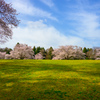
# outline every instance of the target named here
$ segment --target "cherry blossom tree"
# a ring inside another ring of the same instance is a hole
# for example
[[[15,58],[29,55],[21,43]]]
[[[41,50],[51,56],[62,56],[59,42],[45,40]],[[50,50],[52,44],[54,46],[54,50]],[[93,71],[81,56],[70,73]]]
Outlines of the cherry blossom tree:
[[[4,1],[6,0],[0,0],[0,43],[3,43],[7,41],[7,40],[12,38],[12,27],[14,27],[18,26],[19,22],[19,21],[16,17],[16,15],[18,15],[16,11],[16,9],[12,8],[12,5],[10,4],[8,4]]]
[[[60,46],[60,48],[54,50],[52,53],[54,55],[53,59],[61,59],[59,60],[64,59],[85,59],[85,52],[84,54],[81,47],[69,45],[70,46]]]
[[[100,48],[96,48],[95,51],[95,58],[96,60],[100,60]]]
[[[43,55],[40,53],[39,53],[35,55],[35,59],[43,59]]]
[[[16,46],[15,46],[13,51],[10,52],[10,54],[13,60],[14,59],[34,59],[34,52],[31,47],[32,46],[29,46],[25,44],[18,44],[20,43],[16,44]]]
[[[0,59],[5,59],[6,52],[0,52]]]
[[[6,54],[5,57],[5,59],[12,59],[11,55],[10,54]]]

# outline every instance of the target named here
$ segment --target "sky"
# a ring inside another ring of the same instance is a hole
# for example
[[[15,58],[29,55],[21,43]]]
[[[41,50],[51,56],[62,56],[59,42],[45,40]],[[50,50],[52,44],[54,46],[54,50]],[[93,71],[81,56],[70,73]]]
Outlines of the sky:
[[[96,47],[100,47],[100,0],[4,0],[8,3],[12,3],[12,7],[16,9],[19,14],[17,17],[20,21],[20,23],[18,27],[17,28],[13,28],[13,34],[12,39],[1,45],[1,47],[6,47],[13,48],[18,42],[20,43],[27,44],[30,46],[39,46],[47,48],[51,47],[56,48],[62,45],[75,45],[83,47],[87,47],[90,48],[96,46]]]

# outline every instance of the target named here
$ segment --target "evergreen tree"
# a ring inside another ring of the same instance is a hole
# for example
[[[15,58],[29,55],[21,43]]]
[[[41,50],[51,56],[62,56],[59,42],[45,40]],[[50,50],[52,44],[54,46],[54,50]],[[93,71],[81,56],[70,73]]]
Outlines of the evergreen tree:
[[[85,46],[83,49],[83,53],[86,53],[88,50]]]
[[[52,47],[50,47],[50,48],[46,50],[46,59],[52,59],[53,57],[52,52],[54,51]]]
[[[45,48],[42,47],[40,51],[40,52],[43,57],[44,60],[46,56],[46,53]]]
[[[6,54],[10,54],[10,50],[11,51],[13,50],[10,48],[5,47],[7,48],[0,48],[0,52],[6,52]]]
[[[34,45],[33,49],[35,55],[36,53],[36,47]]]
[[[39,53],[41,49],[40,46],[36,48],[36,54]]]

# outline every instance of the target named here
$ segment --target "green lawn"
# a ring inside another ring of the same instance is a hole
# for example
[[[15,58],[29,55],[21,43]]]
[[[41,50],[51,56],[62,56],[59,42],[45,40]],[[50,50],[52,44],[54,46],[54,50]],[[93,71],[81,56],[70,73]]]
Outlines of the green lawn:
[[[0,60],[0,100],[100,100],[100,61],[98,60]]]

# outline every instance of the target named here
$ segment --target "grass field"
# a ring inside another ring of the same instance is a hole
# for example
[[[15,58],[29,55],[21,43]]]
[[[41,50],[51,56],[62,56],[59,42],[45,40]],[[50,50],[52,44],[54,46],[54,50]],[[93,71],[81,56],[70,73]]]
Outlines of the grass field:
[[[0,100],[100,100],[100,61],[98,60],[0,60]]]

